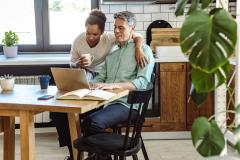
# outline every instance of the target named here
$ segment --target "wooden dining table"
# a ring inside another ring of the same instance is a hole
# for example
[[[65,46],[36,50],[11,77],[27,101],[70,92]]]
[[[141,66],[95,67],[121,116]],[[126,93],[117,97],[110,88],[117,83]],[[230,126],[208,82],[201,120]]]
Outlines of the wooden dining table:
[[[1,119],[0,123],[2,123],[2,129],[4,133],[3,153],[3,160],[15,160],[15,117],[20,116],[20,146],[21,160],[35,160],[35,140],[34,119],[34,115],[45,111],[60,112],[64,112],[68,114],[68,118],[70,130],[71,139],[72,141],[80,136],[81,136],[79,114],[81,114],[94,109],[127,95],[129,90],[110,90],[117,94],[109,100],[104,101],[82,100],[58,100],[55,98],[64,93],[57,90],[56,86],[50,86],[45,90],[41,90],[39,85],[15,85],[14,90],[10,91],[6,91],[0,90],[0,113]],[[38,100],[38,96],[39,97],[46,94],[50,95],[54,95],[54,98],[47,100]],[[74,160],[77,160],[77,151],[73,146],[73,156]],[[50,152],[45,154],[51,154]]]

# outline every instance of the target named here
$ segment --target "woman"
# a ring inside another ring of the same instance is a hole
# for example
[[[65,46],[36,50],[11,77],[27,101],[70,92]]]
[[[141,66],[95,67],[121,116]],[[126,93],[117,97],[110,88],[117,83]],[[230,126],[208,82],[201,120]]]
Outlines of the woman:
[[[85,22],[86,32],[80,34],[74,41],[71,48],[71,59],[70,66],[76,68],[81,68],[85,69],[87,74],[88,80],[92,79],[97,75],[104,63],[105,58],[110,51],[114,49],[114,45],[116,40],[113,33],[104,32],[106,18],[105,14],[98,10],[93,10],[88,17]],[[52,122],[56,126],[59,138],[60,147],[67,146],[69,150],[70,154],[69,160],[72,159],[72,153],[71,142],[68,123],[67,114],[65,113],[51,113]],[[148,63],[143,55],[141,47],[142,47],[143,39],[139,34],[134,33],[133,38],[135,42],[135,54],[136,60],[139,66],[139,67],[143,67]]]
[[[71,50],[71,65],[72,67],[76,67],[85,68],[88,74],[92,74],[93,75],[88,78],[92,79],[94,75],[100,71],[105,59],[105,58],[112,48],[116,41],[115,37],[113,33],[104,32],[106,18],[105,14],[98,10],[93,10],[90,14],[85,23],[86,31],[78,36],[74,41]],[[143,39],[141,35],[134,33],[133,38],[136,44],[136,52],[135,52],[137,63],[138,63],[140,67],[144,67],[146,63],[146,60],[142,53],[141,49],[143,41]],[[84,57],[84,54],[88,54],[92,55],[91,60]]]

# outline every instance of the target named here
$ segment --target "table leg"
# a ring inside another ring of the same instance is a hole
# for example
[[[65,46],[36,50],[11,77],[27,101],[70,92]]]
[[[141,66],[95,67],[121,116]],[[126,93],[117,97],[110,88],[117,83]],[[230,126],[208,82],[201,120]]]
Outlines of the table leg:
[[[75,149],[73,145],[73,141],[78,138],[81,134],[80,126],[79,115],[79,114],[72,113],[68,113],[68,117],[70,132],[72,145],[73,155],[73,159],[76,160],[77,160],[77,156],[78,152],[77,149]],[[81,154],[80,159],[82,159],[82,155]]]
[[[29,111],[20,111],[20,136],[21,156],[21,160],[35,160],[35,139],[34,122],[34,113]]]
[[[3,159],[6,160],[14,160],[15,158],[15,117],[3,117],[3,122],[4,138],[4,148]]]

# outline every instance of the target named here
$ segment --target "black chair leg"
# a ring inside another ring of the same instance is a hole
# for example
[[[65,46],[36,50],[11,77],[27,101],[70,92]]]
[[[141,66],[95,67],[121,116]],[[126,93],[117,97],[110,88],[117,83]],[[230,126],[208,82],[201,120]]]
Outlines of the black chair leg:
[[[132,155],[133,160],[138,160],[138,158],[136,154],[134,155]]]
[[[93,153],[87,155],[89,156],[84,160],[90,160],[97,159],[98,158],[97,154]],[[79,158],[78,160],[80,160]]]
[[[114,155],[114,160],[118,160],[118,156]]]
[[[142,152],[145,160],[149,160],[149,159],[145,146],[141,135],[140,137],[142,145]]]
[[[96,160],[100,159],[99,158],[99,154],[96,154],[95,159]]]
[[[120,134],[122,134],[122,128],[121,127],[117,129],[117,133]]]
[[[119,160],[126,160],[126,157],[125,156],[121,156],[120,155]]]

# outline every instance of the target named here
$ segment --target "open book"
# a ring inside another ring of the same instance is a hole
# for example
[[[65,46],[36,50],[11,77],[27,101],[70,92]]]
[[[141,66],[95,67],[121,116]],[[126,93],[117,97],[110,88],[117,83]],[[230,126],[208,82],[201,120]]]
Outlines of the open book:
[[[66,99],[73,100],[85,99],[88,100],[108,100],[112,98],[112,97],[116,95],[117,94],[108,91],[100,90],[81,89],[77,89],[79,90],[73,90],[75,91],[68,92],[58,97],[57,99],[62,100],[68,100]]]

